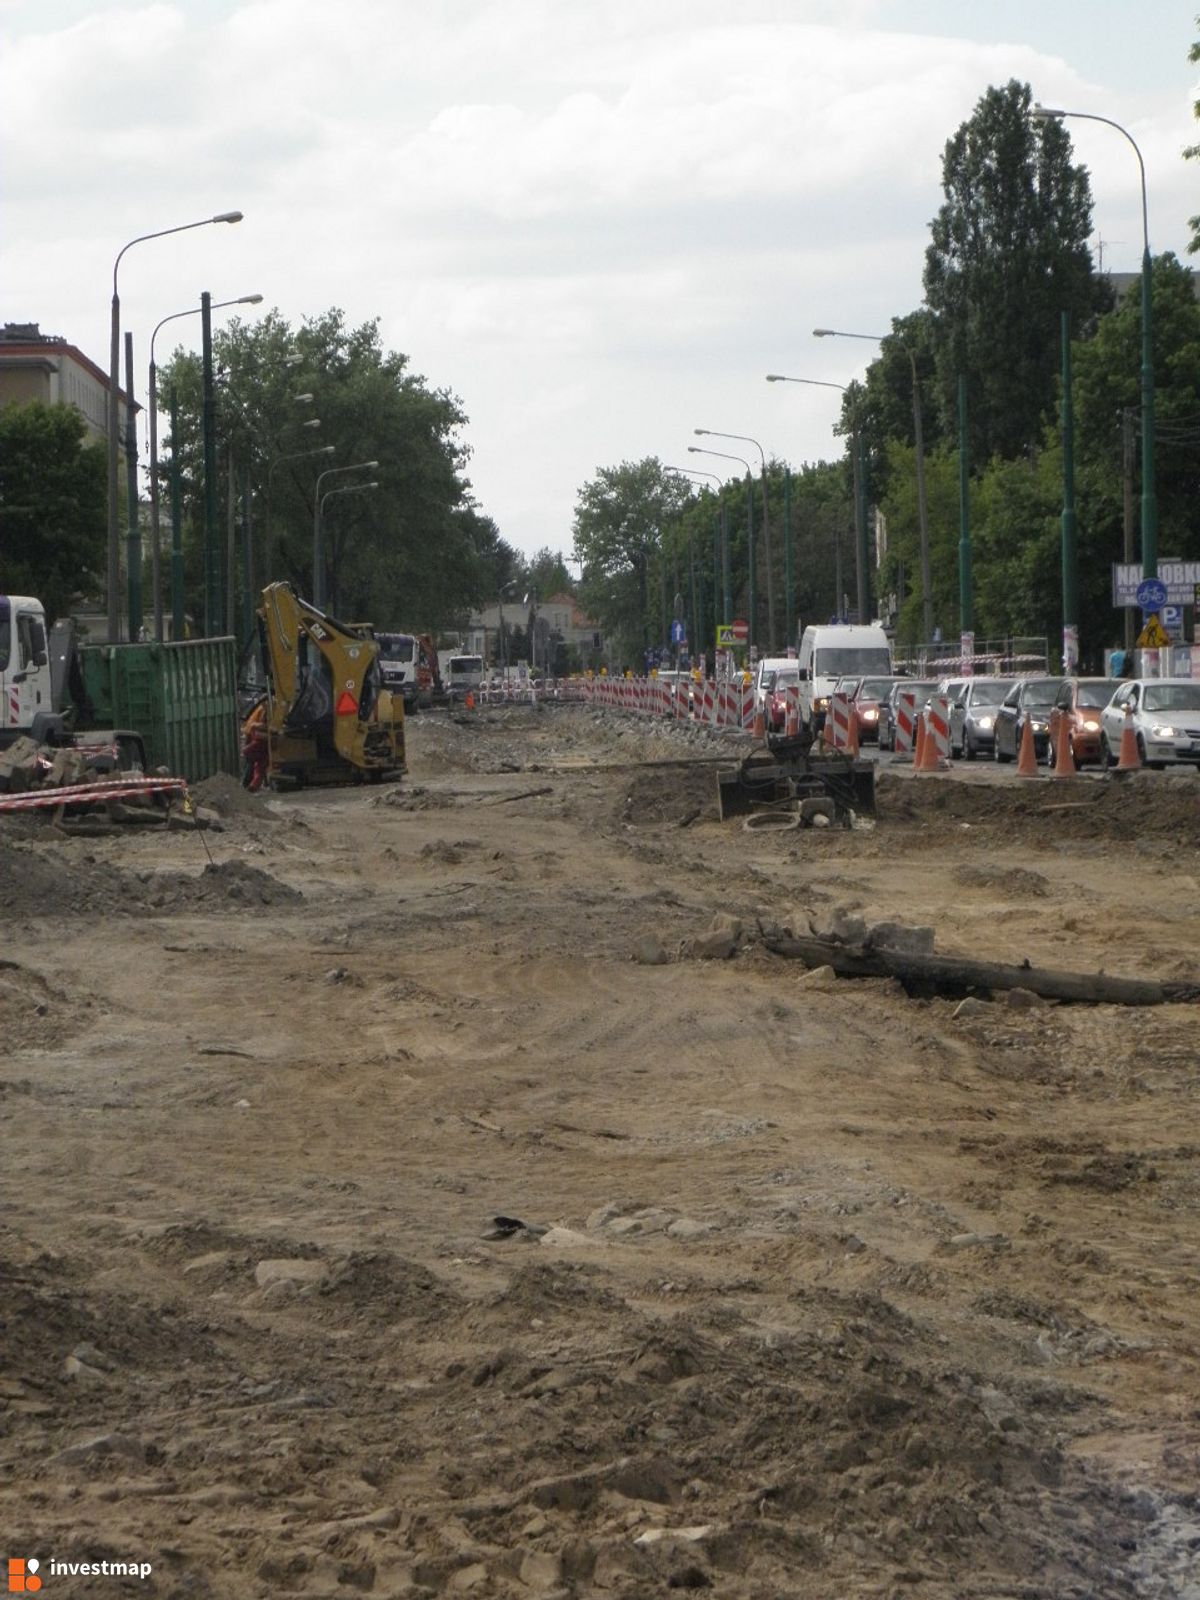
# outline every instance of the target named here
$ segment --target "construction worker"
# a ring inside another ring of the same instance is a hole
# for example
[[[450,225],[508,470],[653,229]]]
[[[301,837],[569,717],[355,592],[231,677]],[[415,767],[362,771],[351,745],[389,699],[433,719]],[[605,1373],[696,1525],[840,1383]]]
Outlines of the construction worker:
[[[242,785],[251,792],[257,792],[262,786],[266,778],[268,762],[267,701],[264,695],[255,704],[242,723],[242,742],[241,751],[243,764]]]

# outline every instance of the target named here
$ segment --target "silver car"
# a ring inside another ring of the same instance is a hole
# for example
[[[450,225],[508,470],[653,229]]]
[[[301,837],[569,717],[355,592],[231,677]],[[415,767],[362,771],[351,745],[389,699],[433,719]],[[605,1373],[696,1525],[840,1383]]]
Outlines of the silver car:
[[[976,677],[962,681],[950,709],[950,740],[952,756],[973,760],[982,752],[990,752],[994,749],[996,712],[1013,685],[1013,680],[996,677]]]
[[[1132,679],[1121,685],[1101,713],[1101,753],[1106,766],[1115,764],[1120,756],[1121,738],[1126,719],[1126,707],[1130,708],[1139,756],[1146,767],[1159,767],[1178,762],[1200,764],[1200,680],[1173,678]]]

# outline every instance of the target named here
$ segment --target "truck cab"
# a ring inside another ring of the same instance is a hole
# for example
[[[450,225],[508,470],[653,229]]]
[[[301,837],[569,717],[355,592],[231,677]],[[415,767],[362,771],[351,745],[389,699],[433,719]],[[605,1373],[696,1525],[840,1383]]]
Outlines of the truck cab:
[[[39,739],[50,733],[55,724],[55,719],[44,609],[40,601],[26,596],[0,595],[0,746],[8,745],[24,734]]]

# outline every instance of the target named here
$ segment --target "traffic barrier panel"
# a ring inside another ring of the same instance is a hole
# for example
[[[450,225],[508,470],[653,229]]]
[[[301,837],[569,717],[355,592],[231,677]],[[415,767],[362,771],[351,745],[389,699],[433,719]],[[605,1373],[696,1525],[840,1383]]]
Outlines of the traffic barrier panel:
[[[831,734],[827,742],[836,750],[845,751],[849,750],[849,719],[852,714],[849,697],[843,694],[836,693],[831,696],[826,716],[826,730]]]
[[[896,702],[893,744],[895,753],[905,755],[913,753],[915,738],[918,726],[916,691],[898,691]]]
[[[743,684],[740,691],[740,704],[739,725],[744,730],[753,730],[755,717],[755,692],[751,684]]]
[[[926,735],[932,734],[938,763],[942,766],[948,765],[950,750],[950,726],[949,699],[945,696],[932,696],[929,702],[926,713]]]
[[[916,755],[914,761],[914,772],[935,772],[939,770],[939,761],[935,737],[930,724],[928,708],[919,713]]]

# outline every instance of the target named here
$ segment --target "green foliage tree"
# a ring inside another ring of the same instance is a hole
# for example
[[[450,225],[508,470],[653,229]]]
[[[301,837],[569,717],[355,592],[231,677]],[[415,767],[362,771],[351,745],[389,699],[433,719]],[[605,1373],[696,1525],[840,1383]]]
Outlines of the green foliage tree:
[[[574,551],[584,570],[579,596],[586,612],[597,620],[624,659],[640,667],[643,650],[656,639],[657,631],[651,606],[650,578],[665,526],[678,516],[690,493],[684,480],[666,471],[656,457],[602,469],[578,493],[573,529]]]
[[[1060,313],[1066,309],[1081,332],[1106,302],[1106,288],[1094,275],[1088,242],[1091,226],[1091,197],[1086,169],[1072,163],[1070,138],[1059,121],[1033,122],[1029,86],[1013,80],[1003,88],[989,87],[974,112],[946,144],[943,160],[944,203],[932,224],[924,276],[944,430],[953,435],[958,374],[967,374],[972,461],[983,464],[994,454],[1010,460],[1036,447],[1053,415]]]
[[[336,496],[326,503],[322,524],[331,609],[384,626],[436,631],[459,620],[471,606],[489,598],[519,560],[472,498],[459,431],[466,420],[456,396],[411,372],[407,356],[383,350],[375,320],[352,329],[337,308],[293,328],[274,312],[250,327],[235,321],[213,335],[215,360],[223,371],[218,404],[222,472],[231,457],[240,473],[249,467],[257,511],[259,579],[288,578],[302,594],[311,594],[313,530],[317,477],[328,468],[377,460],[360,478],[380,483],[375,492]],[[181,401],[180,446],[196,524],[201,488],[201,370],[198,356],[178,353],[165,371],[162,391],[175,384]],[[353,484],[355,475],[339,475],[322,483],[321,493]],[[301,409],[294,396],[312,393],[313,403]],[[322,422],[319,431],[302,427],[315,414]],[[332,444],[333,455],[313,453]]]
[[[6,592],[27,594],[41,599],[50,620],[66,613],[80,596],[103,586],[107,544],[106,497],[107,471],[104,445],[86,442],[86,426],[75,406],[11,403],[0,409],[0,585]]]

